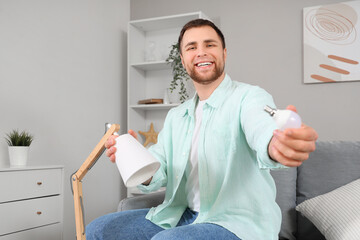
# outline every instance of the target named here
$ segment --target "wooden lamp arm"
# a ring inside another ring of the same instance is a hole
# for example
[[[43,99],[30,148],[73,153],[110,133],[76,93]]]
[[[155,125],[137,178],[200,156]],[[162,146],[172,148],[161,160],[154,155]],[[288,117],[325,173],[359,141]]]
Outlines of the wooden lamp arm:
[[[85,232],[84,219],[82,203],[83,202],[82,187],[82,180],[87,173],[101,155],[105,149],[105,143],[109,137],[120,130],[120,125],[116,124],[112,124],[105,134],[90,154],[75,174],[72,175],[72,179],[73,193],[75,213],[76,233],[76,240],[86,240]]]

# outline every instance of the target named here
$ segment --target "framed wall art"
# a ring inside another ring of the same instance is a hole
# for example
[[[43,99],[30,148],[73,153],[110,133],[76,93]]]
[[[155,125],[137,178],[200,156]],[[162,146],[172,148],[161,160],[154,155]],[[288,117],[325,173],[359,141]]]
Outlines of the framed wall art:
[[[303,8],[303,18],[304,74],[304,83],[320,83],[335,82],[360,81],[360,1],[352,1],[334,4]]]

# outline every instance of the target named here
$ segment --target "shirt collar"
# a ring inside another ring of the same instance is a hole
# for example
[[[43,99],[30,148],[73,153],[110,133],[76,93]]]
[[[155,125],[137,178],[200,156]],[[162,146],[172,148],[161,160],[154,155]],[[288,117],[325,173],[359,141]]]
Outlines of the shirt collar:
[[[207,104],[212,107],[216,108],[221,105],[227,95],[227,93],[231,85],[232,79],[226,74],[224,78],[217,88],[214,91],[207,100],[206,103]],[[187,114],[192,117],[194,116],[195,107],[196,107],[199,98],[197,93],[195,93],[195,94],[192,99],[191,99],[184,104],[186,104],[183,115],[184,116]]]

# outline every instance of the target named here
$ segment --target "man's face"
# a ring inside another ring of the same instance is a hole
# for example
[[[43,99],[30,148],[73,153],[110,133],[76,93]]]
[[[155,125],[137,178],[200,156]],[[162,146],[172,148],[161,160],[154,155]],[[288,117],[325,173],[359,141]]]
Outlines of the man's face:
[[[226,53],[226,49],[223,49],[221,40],[214,29],[208,26],[202,26],[189,29],[186,31],[183,37],[181,46],[182,54],[181,56],[183,65],[191,78],[196,82],[205,85],[209,84],[215,81],[223,74],[225,65]]]

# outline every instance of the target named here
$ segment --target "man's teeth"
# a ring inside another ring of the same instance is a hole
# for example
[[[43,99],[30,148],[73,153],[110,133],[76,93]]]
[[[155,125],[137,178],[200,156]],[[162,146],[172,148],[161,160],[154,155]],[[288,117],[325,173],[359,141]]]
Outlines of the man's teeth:
[[[205,62],[201,63],[198,63],[197,66],[199,67],[211,65],[211,62]]]

